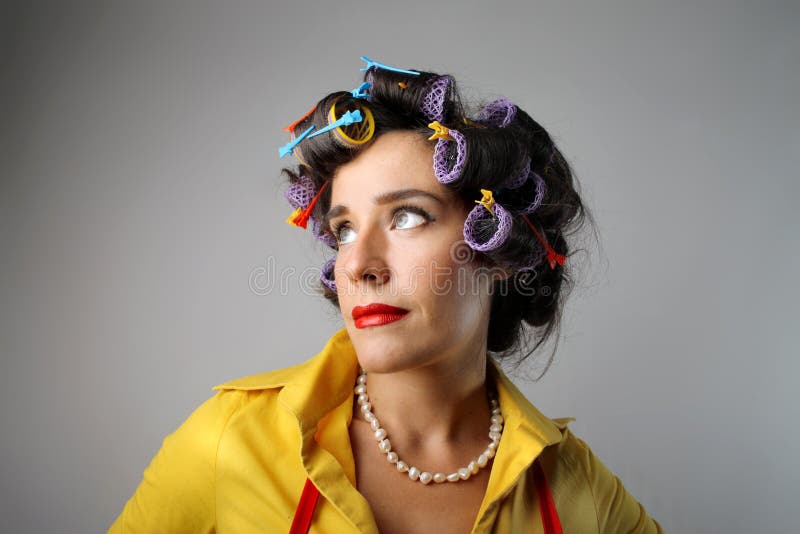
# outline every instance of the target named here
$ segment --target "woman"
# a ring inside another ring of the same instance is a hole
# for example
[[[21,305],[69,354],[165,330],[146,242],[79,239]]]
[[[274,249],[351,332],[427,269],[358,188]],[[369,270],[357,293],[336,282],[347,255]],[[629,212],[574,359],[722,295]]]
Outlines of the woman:
[[[523,350],[527,333],[536,337],[531,353],[556,331],[568,285],[567,237],[586,217],[568,165],[544,129],[508,99],[493,101],[472,117],[462,108],[452,77],[392,67],[367,60],[365,83],[353,91],[332,93],[289,128],[292,139],[280,152],[296,156],[299,166],[285,170],[291,181],[286,197],[296,210],[287,221],[311,232],[337,252],[321,272],[326,296],[340,308],[345,325],[316,357],[297,367],[251,376],[217,386],[218,393],[199,407],[175,433],[167,437],[136,492],[112,527],[111,532],[416,532],[433,528],[446,532],[662,532],[659,526],[567,426],[569,419],[549,420],[527,401],[496,365],[494,359]]]

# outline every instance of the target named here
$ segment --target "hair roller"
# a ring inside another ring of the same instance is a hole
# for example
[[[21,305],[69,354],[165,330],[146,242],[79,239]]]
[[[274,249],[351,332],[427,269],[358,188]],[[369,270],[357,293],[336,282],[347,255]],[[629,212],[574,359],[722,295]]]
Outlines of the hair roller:
[[[433,78],[429,81],[428,88],[423,97],[421,109],[424,116],[430,121],[445,121],[445,116],[446,106],[452,84],[452,77],[446,75]]]
[[[484,205],[476,205],[470,212],[465,220],[463,233],[466,243],[473,249],[480,252],[487,252],[497,249],[505,243],[510,235],[512,224],[512,218],[508,211],[496,202],[493,206],[494,216]]]
[[[541,204],[547,189],[545,181],[539,174],[532,171],[529,171],[528,177],[534,181],[535,185],[535,192],[533,201],[520,211],[526,215],[533,213]]]
[[[335,257],[328,260],[324,265],[321,272],[320,279],[323,284],[330,290],[335,293],[337,292],[337,288],[335,280],[333,274],[336,258]]]
[[[513,121],[516,116],[517,106],[509,100],[505,98],[500,98],[490,103],[481,109],[476,121],[482,124],[503,128],[507,127]]]
[[[466,164],[467,150],[467,145],[465,136],[457,130],[449,129],[449,135],[453,139],[438,138],[434,152],[434,172],[438,181],[443,184],[448,184],[460,178]]]
[[[505,189],[517,189],[523,185],[528,179],[530,172],[531,174],[530,166],[531,160],[527,155],[522,167],[522,169],[520,173],[509,181],[504,184]]]
[[[315,238],[332,248],[336,249],[338,244],[336,238],[330,233],[325,231],[323,227],[321,222],[317,221],[316,219],[312,219],[312,233]]]
[[[363,120],[344,126],[339,126],[331,131],[334,140],[341,145],[348,148],[360,147],[372,139],[375,131],[375,120],[371,110],[363,101],[353,98],[349,95],[350,98],[338,100],[331,104],[327,117],[329,126],[334,124],[340,116],[348,111],[360,111]]]
[[[284,195],[289,204],[296,209],[298,208],[303,209],[307,208],[316,193],[316,190],[312,179],[305,175],[301,175],[296,181],[289,186]]]
[[[520,272],[534,272],[543,262],[547,254],[547,250],[538,241],[531,250],[525,257],[523,261],[516,271]]]

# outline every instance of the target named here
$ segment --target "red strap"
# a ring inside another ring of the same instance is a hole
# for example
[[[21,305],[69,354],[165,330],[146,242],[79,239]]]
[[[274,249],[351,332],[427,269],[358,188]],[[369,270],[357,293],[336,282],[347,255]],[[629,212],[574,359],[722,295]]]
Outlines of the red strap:
[[[290,530],[290,534],[307,534],[309,530],[311,521],[316,503],[319,496],[319,491],[307,477],[296,511]]]
[[[546,479],[544,472],[538,458],[534,461],[534,480],[538,499],[540,504],[540,508],[543,526],[545,534],[562,534],[562,530],[560,522]]]
[[[533,465],[535,487],[540,505],[541,516],[545,534],[563,534],[559,518],[546,479],[544,472],[537,457]],[[307,479],[302,492],[290,530],[290,534],[308,534],[312,517],[319,495],[319,491],[313,484],[310,479]]]

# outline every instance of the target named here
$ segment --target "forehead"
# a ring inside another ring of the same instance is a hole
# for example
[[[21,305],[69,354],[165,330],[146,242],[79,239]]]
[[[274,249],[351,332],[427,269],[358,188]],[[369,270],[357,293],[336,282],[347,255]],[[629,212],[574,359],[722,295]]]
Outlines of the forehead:
[[[418,133],[409,131],[393,131],[382,135],[351,161],[339,167],[332,182],[331,204],[340,204],[351,205],[373,197],[378,194],[404,188],[413,188],[431,192],[444,199],[450,198],[453,193],[436,180],[433,170],[433,143],[427,140]]]

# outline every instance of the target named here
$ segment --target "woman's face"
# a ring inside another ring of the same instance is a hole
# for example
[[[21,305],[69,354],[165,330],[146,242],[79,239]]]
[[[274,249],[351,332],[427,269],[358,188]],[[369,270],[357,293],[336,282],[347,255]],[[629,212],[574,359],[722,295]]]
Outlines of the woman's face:
[[[353,160],[339,168],[332,182],[331,209],[328,214],[329,225],[340,243],[334,271],[340,308],[361,365],[367,372],[386,373],[439,364],[460,365],[467,363],[458,360],[485,354],[491,282],[485,272],[478,276],[476,261],[460,259],[470,251],[463,241],[463,225],[470,206],[465,206],[459,197],[436,180],[432,167],[433,143],[411,131],[394,131],[381,136]],[[403,309],[398,311],[363,308],[373,304],[381,304]]]

